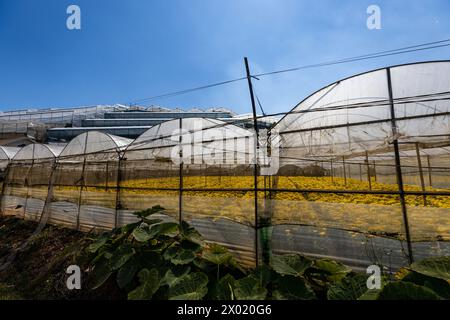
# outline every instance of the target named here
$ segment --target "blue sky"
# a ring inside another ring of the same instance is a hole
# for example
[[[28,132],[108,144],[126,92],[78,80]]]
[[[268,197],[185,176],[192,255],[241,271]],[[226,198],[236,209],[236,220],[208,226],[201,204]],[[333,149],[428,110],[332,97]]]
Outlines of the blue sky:
[[[124,103],[168,92],[244,76],[243,56],[249,57],[253,72],[257,73],[337,59],[415,44],[450,38],[449,0],[366,1],[230,0],[133,0],[129,1],[109,0],[49,0],[45,1],[25,0],[0,0],[0,110]],[[441,49],[296,72],[267,77],[255,82],[256,91],[267,112],[286,112],[312,92],[329,83],[352,74],[384,66],[421,60],[450,59],[450,47]],[[246,81],[166,99],[146,102],[169,107],[228,107],[242,114],[251,111]],[[366,26],[367,8],[372,3],[381,7],[382,30],[368,30]],[[81,7],[81,30],[66,29],[67,8],[71,3]]]

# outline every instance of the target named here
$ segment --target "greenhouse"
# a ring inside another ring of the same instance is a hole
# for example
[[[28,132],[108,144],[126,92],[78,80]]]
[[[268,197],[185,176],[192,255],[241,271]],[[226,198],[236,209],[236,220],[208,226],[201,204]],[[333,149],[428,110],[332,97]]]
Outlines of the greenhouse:
[[[134,141],[100,132],[91,132],[80,134],[62,149],[45,145],[31,145],[21,149],[8,165],[1,200],[2,214],[24,215],[28,219],[41,219],[85,231],[93,229],[111,229],[134,221],[133,211],[146,209],[159,204],[164,208],[165,218],[176,222],[187,221],[200,231],[206,240],[227,246],[244,265],[253,266],[270,259],[271,254],[296,252],[311,256],[333,258],[357,269],[377,262],[394,270],[417,259],[450,254],[450,61],[402,65],[371,71],[340,80],[313,93],[288,112],[269,131],[245,129],[217,119],[187,118],[166,121],[151,127]]]
[[[46,213],[50,221],[84,230],[89,230],[93,228],[113,228],[115,224],[115,210],[116,196],[118,173],[118,165],[121,153],[133,140],[94,131],[79,135],[68,143],[61,152],[56,162],[51,181],[51,188],[46,203]]]
[[[5,170],[8,165],[17,152],[21,149],[20,148],[0,146],[0,170]]]
[[[60,153],[63,147],[59,145],[30,144],[20,149],[11,160],[6,170],[5,180],[2,189],[2,199],[1,208],[3,213],[16,215],[32,219],[37,219],[42,213],[42,211],[46,197],[51,175],[52,175],[53,164]]]

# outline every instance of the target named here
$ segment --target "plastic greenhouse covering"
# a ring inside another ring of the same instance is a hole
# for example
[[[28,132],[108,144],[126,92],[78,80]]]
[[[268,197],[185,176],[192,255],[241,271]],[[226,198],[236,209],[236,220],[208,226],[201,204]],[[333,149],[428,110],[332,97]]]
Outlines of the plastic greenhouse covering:
[[[15,155],[20,149],[20,148],[0,146],[0,170],[4,170]]]
[[[245,264],[253,266],[273,254],[297,252],[317,257],[327,257],[339,260],[355,268],[365,268],[374,262],[395,270],[413,260],[435,255],[450,255],[450,61],[401,65],[368,72],[340,80],[317,91],[298,104],[268,131],[246,129],[214,119],[186,118],[167,121],[152,127],[134,141],[98,132],[87,132],[76,137],[59,152],[50,146],[33,145],[22,148],[7,165],[5,180],[2,189],[1,208],[3,214],[21,215],[28,219],[44,220],[82,230],[109,229],[134,221],[132,212],[158,205],[165,207],[164,218],[175,221],[188,221],[202,233],[206,239],[226,246]]]

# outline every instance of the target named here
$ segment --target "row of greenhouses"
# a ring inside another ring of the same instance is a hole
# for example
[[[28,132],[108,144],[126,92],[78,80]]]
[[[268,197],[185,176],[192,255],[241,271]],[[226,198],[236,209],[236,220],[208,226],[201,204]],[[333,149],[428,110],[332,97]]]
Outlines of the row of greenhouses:
[[[164,218],[176,221],[187,221],[197,228],[207,240],[227,246],[243,263],[252,266],[270,258],[271,254],[298,252],[313,256],[337,259],[356,268],[365,268],[372,263],[380,263],[393,269],[413,260],[435,255],[450,255],[450,61],[439,61],[396,66],[368,72],[338,81],[312,94],[288,112],[269,130],[249,130],[216,119],[190,118],[170,120],[154,126],[134,140],[94,131],[81,134],[65,145],[32,144],[20,149],[0,147],[0,169],[4,170],[1,199],[1,213],[62,225],[85,231],[109,229],[134,221],[132,212],[159,205],[165,208]]]

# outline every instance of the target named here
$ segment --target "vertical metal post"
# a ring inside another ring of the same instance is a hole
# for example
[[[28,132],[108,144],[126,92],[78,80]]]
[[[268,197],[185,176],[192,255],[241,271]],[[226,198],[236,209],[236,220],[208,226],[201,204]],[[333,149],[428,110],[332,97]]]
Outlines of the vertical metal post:
[[[429,186],[432,187],[432,169],[431,164],[430,157],[431,156],[427,155],[427,160],[428,170],[429,182]]]
[[[76,230],[79,230],[80,224],[80,216],[81,208],[82,196],[83,188],[85,184],[85,174],[86,160],[86,156],[87,144],[89,132],[87,132],[85,138],[85,142],[83,154],[84,159],[83,162],[81,177],[81,183],[78,201],[78,208],[76,220]]]
[[[222,138],[222,163],[225,164],[226,164],[227,149],[226,146],[226,138]]]
[[[386,68],[387,76],[387,81],[389,96],[390,105],[391,121],[391,125],[393,137],[393,142],[395,158],[395,164],[397,180],[398,187],[400,200],[402,211],[406,237],[408,252],[408,258],[410,265],[414,261],[411,242],[410,232],[407,212],[403,181],[401,165],[399,148],[397,136],[398,132],[397,131],[396,119],[394,103],[393,96],[391,76],[390,68]]]
[[[183,186],[183,156],[182,135],[182,118],[180,118],[179,121],[179,135],[180,133],[179,140],[180,149],[179,152],[180,161],[179,168],[179,223],[181,227],[182,221],[182,214]]]
[[[254,129],[256,134],[255,137],[255,151],[254,158],[255,156],[254,171],[254,202],[255,210],[254,214],[255,234],[255,262],[257,268],[259,264],[258,245],[258,233],[259,229],[258,218],[258,165],[259,143],[259,135],[257,122],[256,107],[250,71],[247,57],[244,57],[244,60],[249,89],[252,107]]]
[[[377,173],[375,160],[371,163],[373,163],[374,180],[376,183],[377,181]]]
[[[5,195],[6,185],[9,179],[10,169],[12,165],[10,161],[9,162],[5,170],[5,174],[2,186],[0,197],[0,215],[3,216],[4,216],[3,207],[3,199]]]
[[[121,189],[120,191],[122,176],[122,162],[124,155],[125,154],[119,154],[118,164],[118,168],[116,186],[116,198],[115,215],[115,219],[114,226],[116,229],[119,225],[119,210],[122,209],[120,194]]]
[[[425,192],[425,185],[423,172],[422,163],[420,155],[420,149],[418,141],[417,143],[416,141],[415,146],[417,159],[419,171],[421,187],[422,191]],[[428,205],[427,204],[426,197],[425,193],[423,196],[424,206]]]
[[[368,151],[365,152],[366,157],[366,161],[365,159],[367,170],[367,174],[369,186],[369,190],[372,190],[371,178],[370,169],[369,159],[368,155]]]
[[[333,161],[331,158],[330,163],[331,179],[331,180],[334,185],[334,174],[333,165]]]
[[[81,203],[82,201],[82,194],[85,183],[85,174],[86,160],[86,156],[84,155],[81,177],[81,183],[78,201],[77,215],[76,220],[76,230],[79,230],[80,222]]]
[[[234,148],[233,159],[234,159],[233,162],[234,164],[238,164],[238,152],[237,150],[238,146],[237,137],[234,137],[233,140],[233,150]]]
[[[30,186],[29,180],[30,178],[30,174],[32,177],[33,171],[33,169],[35,161],[35,144],[33,144],[32,153],[32,159],[31,166],[30,170],[27,171],[26,180],[25,179],[27,186],[27,190],[24,208],[23,220],[24,219],[25,221],[26,217],[26,213],[28,205],[29,192]]]
[[[109,177],[109,162],[107,159],[106,164],[106,172],[105,187],[106,191],[108,191]]]
[[[58,161],[56,157],[55,157],[52,163],[50,177],[49,175],[47,190],[47,194],[46,199],[39,218],[38,221],[40,226],[45,225],[48,220],[48,219],[51,214],[50,207],[53,197],[53,189],[55,182],[55,176],[56,176],[55,172],[57,168],[58,164]]]
[[[345,158],[343,155],[342,159],[343,165],[343,169],[344,183],[345,187],[347,184],[346,169]]]

